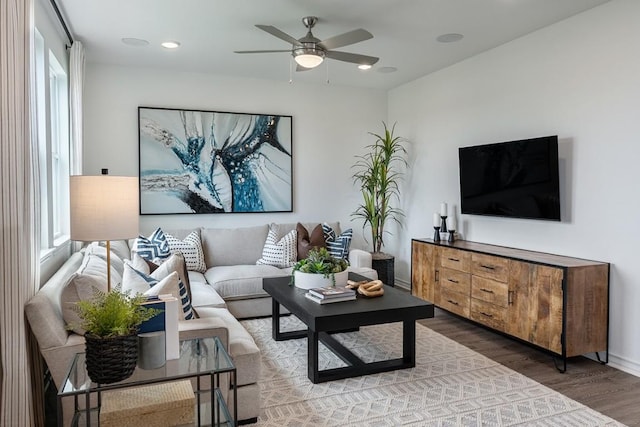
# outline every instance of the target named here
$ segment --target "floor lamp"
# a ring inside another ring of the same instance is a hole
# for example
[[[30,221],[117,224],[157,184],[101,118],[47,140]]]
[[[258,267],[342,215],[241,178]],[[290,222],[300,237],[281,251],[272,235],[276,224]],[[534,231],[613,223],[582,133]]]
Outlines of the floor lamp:
[[[132,238],[138,236],[139,222],[139,190],[137,177],[111,176],[106,174],[98,176],[70,176],[70,239],[78,241],[106,241],[107,263],[107,291],[111,291],[111,262],[110,241]]]

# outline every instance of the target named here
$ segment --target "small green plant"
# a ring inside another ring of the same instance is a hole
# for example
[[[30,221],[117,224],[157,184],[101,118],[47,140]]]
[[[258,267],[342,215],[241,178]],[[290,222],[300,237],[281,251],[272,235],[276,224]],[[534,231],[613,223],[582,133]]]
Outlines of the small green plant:
[[[76,305],[76,309],[82,321],[80,325],[87,333],[104,338],[133,334],[143,322],[159,314],[162,310],[147,308],[141,305],[147,298],[143,295],[131,296],[127,293],[121,293],[118,288],[108,292],[97,291],[92,300],[79,301]]]
[[[294,265],[292,272],[291,284],[294,284],[295,277],[293,272],[298,271],[305,273],[322,274],[326,278],[331,277],[334,284],[335,284],[335,273],[339,273],[346,270],[348,266],[347,262],[345,260],[332,257],[326,248],[315,248],[310,250],[307,258],[299,261]]]

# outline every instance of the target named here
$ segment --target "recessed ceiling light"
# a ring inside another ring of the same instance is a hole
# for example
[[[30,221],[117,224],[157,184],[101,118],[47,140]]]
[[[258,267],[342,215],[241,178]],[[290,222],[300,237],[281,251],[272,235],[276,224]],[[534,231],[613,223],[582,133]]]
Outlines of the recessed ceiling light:
[[[361,70],[368,70],[372,68],[372,65],[368,64],[361,64],[357,67]]]
[[[125,44],[131,46],[141,47],[149,45],[149,43],[147,40],[136,38],[122,38],[121,41]]]
[[[442,34],[435,39],[439,42],[444,43],[448,43],[457,42],[463,39],[465,37],[461,34],[455,33],[450,33],[446,34]]]
[[[179,47],[180,47],[181,44],[179,42],[175,41],[167,41],[160,44],[165,48],[170,49],[175,49]]]
[[[382,67],[377,70],[378,72],[383,73],[392,73],[397,71],[397,69],[396,67],[386,66],[387,67]]]

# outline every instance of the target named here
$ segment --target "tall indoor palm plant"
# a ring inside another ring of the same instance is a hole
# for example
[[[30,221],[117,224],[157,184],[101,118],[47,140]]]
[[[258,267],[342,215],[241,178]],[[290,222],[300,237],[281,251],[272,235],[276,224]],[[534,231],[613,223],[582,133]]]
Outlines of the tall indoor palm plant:
[[[360,186],[363,197],[363,201],[351,215],[364,220],[363,228],[370,227],[374,255],[381,252],[384,245],[385,227],[388,220],[399,222],[403,214],[402,210],[392,205],[393,199],[399,200],[399,188],[398,183],[407,164],[406,157],[405,138],[394,136],[395,124],[390,130],[383,121],[384,134],[369,133],[376,138],[374,143],[365,147],[369,153],[360,156],[356,156],[357,160],[353,167],[355,171],[353,178],[355,183]]]

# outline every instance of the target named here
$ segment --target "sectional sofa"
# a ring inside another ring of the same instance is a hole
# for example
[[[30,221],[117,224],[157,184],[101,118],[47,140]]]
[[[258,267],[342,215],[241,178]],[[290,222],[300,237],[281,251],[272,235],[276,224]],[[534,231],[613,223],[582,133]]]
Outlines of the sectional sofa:
[[[204,228],[185,230],[163,230],[175,239],[180,240],[196,232],[200,239],[205,266],[201,271],[188,271],[191,302],[198,318],[179,321],[180,338],[185,339],[218,335],[226,346],[237,367],[238,420],[254,420],[260,413],[260,398],[258,384],[260,373],[260,350],[238,319],[271,316],[271,299],[262,289],[262,278],[291,275],[291,267],[260,264],[270,228],[269,224],[258,226],[232,229]],[[56,386],[60,388],[70,361],[75,353],[84,351],[84,337],[68,330],[63,314],[74,299],[78,299],[86,280],[100,283],[106,290],[106,250],[96,242],[71,257],[25,306],[27,318]],[[115,285],[122,282],[125,260],[131,257],[135,242],[131,240],[111,242],[111,280]],[[371,255],[367,252],[353,248],[349,251],[350,269],[373,279],[377,278],[377,273],[371,267]],[[64,403],[65,425],[68,425],[73,408],[71,399]],[[277,227],[282,236],[296,229],[297,224],[282,224]],[[331,227],[339,233],[340,223],[330,223]],[[309,231],[318,224],[303,224]],[[233,393],[227,393],[227,399],[232,398]]]

